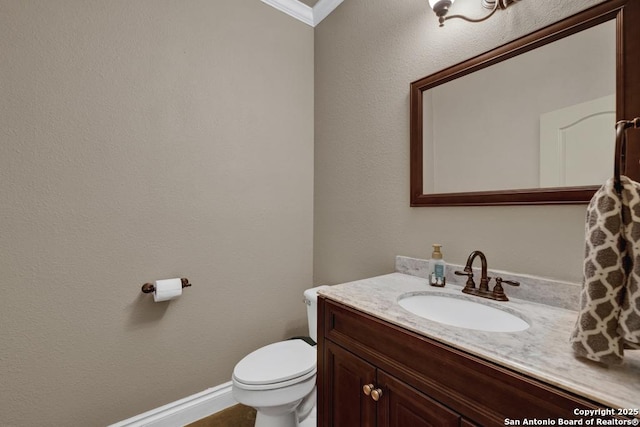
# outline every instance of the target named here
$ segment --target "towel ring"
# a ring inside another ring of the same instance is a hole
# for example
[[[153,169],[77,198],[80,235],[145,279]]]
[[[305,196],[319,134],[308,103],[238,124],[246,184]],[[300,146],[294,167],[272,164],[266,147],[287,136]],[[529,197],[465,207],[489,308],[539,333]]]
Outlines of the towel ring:
[[[622,120],[617,122],[615,126],[616,130],[616,140],[614,164],[614,189],[620,194],[622,190],[621,177],[620,179],[621,173],[624,174],[626,169],[626,130],[629,128],[640,128],[640,117],[636,117],[634,120]]]

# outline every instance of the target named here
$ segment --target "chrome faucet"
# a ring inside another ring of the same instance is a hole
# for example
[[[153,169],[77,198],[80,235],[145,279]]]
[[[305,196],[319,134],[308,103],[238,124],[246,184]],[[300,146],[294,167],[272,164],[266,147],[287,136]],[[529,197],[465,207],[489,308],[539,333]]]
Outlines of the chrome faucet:
[[[496,278],[496,284],[492,290],[489,290],[489,282],[491,278],[487,276],[487,262],[486,257],[480,250],[474,250],[469,256],[463,271],[455,271],[455,275],[461,275],[469,277],[462,292],[465,293],[499,301],[508,301],[501,283],[505,283],[514,286],[518,286],[521,284],[515,281],[505,280],[499,277]],[[472,265],[476,257],[480,257],[481,263],[481,275],[479,288],[476,288],[473,276],[474,276]]]

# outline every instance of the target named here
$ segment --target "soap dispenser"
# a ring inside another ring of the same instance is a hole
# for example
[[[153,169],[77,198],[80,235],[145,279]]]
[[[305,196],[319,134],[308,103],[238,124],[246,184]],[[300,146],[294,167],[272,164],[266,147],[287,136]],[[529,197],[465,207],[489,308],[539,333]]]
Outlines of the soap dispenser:
[[[442,244],[433,244],[433,250],[430,262],[429,263],[429,274],[428,278],[430,286],[444,287],[446,283],[445,275],[446,271],[446,267],[441,250]]]

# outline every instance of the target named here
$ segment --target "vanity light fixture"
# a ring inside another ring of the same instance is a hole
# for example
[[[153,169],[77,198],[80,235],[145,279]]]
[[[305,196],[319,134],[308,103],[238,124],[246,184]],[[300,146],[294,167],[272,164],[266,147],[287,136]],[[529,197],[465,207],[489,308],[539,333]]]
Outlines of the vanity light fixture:
[[[484,7],[492,10],[489,14],[481,18],[476,19],[467,17],[463,15],[454,15],[446,16],[455,0],[428,0],[430,6],[439,19],[440,27],[444,26],[444,20],[455,18],[460,18],[470,22],[481,22],[491,17],[498,9],[505,9],[517,0],[481,0],[483,8]]]

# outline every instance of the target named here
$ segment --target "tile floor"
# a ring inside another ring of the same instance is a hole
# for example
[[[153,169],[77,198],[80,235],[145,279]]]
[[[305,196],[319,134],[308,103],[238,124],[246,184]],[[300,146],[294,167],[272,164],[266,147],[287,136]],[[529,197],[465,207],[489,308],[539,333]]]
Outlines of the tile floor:
[[[238,404],[205,418],[190,424],[185,427],[254,427],[255,421],[255,410],[252,408],[239,404]],[[316,409],[314,407],[311,413],[300,425],[300,427],[316,427],[317,425]]]

